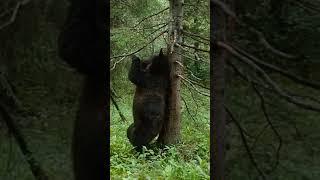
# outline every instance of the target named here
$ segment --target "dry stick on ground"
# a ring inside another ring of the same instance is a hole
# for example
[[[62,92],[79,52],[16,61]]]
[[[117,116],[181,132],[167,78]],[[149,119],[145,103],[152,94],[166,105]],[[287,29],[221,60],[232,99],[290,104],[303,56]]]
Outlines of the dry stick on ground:
[[[111,59],[113,59],[123,57],[127,57],[136,53],[142,50],[146,47],[153,42],[162,35],[168,31],[166,30],[164,31],[163,31],[158,35],[146,44],[137,50],[133,52],[127,54],[116,56],[111,57]]]
[[[112,95],[116,98],[121,98],[116,92],[114,88],[113,89],[112,85],[110,85],[110,90]]]
[[[249,147],[248,143],[244,134],[243,129],[240,124],[235,118],[232,113],[226,105],[225,108],[227,113],[230,117],[232,121],[233,122],[234,122],[238,129],[240,133],[243,144],[246,150],[251,162],[257,171],[260,176],[265,180],[266,180],[265,174],[264,173],[259,167]]]
[[[4,105],[0,103],[0,113],[2,116],[8,128],[10,133],[12,133],[21,151],[24,156],[30,167],[30,169],[33,175],[36,180],[48,180],[48,178],[44,171],[41,167],[39,163],[34,158],[32,153],[29,149],[25,140],[22,134],[15,123],[14,124],[14,120],[12,117],[8,112]]]
[[[266,39],[262,32],[259,31],[252,26],[251,26],[240,20],[232,10],[223,2],[219,0],[210,0],[210,1],[224,11],[225,13],[226,14],[235,20],[235,22],[244,27],[245,27],[251,32],[257,35],[259,40],[264,47],[273,53],[281,57],[289,59],[297,59],[298,57],[299,56],[289,54],[281,51],[273,47]]]
[[[160,11],[150,15],[146,17],[141,20],[135,25],[134,25],[133,29],[134,28],[139,25],[144,21],[147,19],[148,19],[161,13],[169,9],[169,7],[166,8]]]
[[[279,87],[265,72],[265,71],[255,64],[253,61],[246,57],[242,55],[235,50],[230,46],[224,43],[225,42],[218,41],[215,45],[221,48],[223,48],[225,49],[234,56],[236,57],[244,63],[252,67],[255,71],[259,73],[262,77],[281,97],[287,101],[292,103],[305,109],[311,110],[313,111],[320,112],[320,107],[304,102],[301,101],[295,98],[290,96]]]
[[[234,45],[230,45],[231,47],[248,58],[249,58],[254,62],[259,65],[271,70],[280,74],[292,80],[293,81],[301,84],[312,88],[318,90],[320,90],[320,84],[319,82],[315,82],[309,81],[290,72],[280,68],[274,65],[267,63],[263,61],[251,54],[239,48]]]
[[[268,174],[269,174],[274,171],[277,167],[279,163],[280,149],[281,151],[282,143],[282,138],[278,131],[276,129],[271,121],[266,108],[264,96],[262,94],[253,83],[251,83],[253,88],[260,99],[261,104],[261,108],[265,117],[266,120],[274,133],[277,137],[279,141],[279,143],[276,154],[276,161],[273,167],[269,170]]]
[[[119,116],[120,116],[122,121],[125,122],[126,122],[126,118],[125,117],[122,113],[118,105],[113,96],[112,94],[110,97],[112,102],[117,110],[119,114]]]

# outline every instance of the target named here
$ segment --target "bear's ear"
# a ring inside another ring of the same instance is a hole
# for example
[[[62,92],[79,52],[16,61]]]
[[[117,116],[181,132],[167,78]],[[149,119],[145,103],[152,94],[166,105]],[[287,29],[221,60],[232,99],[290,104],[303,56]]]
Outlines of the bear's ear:
[[[163,56],[163,51],[161,47],[160,51],[159,56]]]
[[[140,61],[140,58],[133,54],[134,55],[131,55],[132,62],[133,61]]]

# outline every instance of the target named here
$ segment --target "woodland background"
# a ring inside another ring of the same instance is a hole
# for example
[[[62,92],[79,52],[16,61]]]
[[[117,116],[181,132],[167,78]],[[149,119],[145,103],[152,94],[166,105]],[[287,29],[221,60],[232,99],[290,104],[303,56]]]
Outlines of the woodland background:
[[[16,122],[33,155],[50,179],[72,179],[70,152],[72,125],[75,115],[82,77],[71,69],[57,57],[56,39],[64,19],[67,2],[63,0],[30,1],[12,1],[0,2],[0,103]],[[311,111],[290,103],[264,81],[256,79],[259,75],[250,68],[238,62],[236,56],[228,56],[226,69],[226,103],[232,112],[234,119],[227,117],[226,130],[226,171],[227,179],[256,179],[261,176],[256,169],[260,169],[267,179],[296,180],[305,179],[320,179],[319,109],[315,108]],[[268,63],[290,72],[306,82],[301,85],[301,81],[292,81],[271,68],[258,64],[278,85],[284,88],[285,92],[313,107],[318,107],[320,97],[319,88],[320,74],[320,3],[315,0],[284,1],[266,0],[227,0],[226,4],[242,23],[231,18],[230,13],[222,13],[228,20],[227,34],[229,43]],[[181,92],[184,99],[182,103],[182,143],[168,148],[167,152],[160,155],[152,151],[148,151],[139,156],[134,153],[125,135],[126,128],[132,121],[131,106],[134,87],[127,79],[127,71],[131,61],[127,58],[112,58],[110,64],[111,86],[115,93],[115,99],[125,119],[124,123],[113,103],[111,103],[111,145],[111,176],[116,179],[128,177],[182,179],[209,179],[209,98],[200,94],[196,89],[207,92],[205,87],[209,87],[209,54],[185,48],[184,63],[186,67],[185,76],[193,81],[193,85],[186,83]],[[144,58],[158,52],[160,48],[166,46],[163,36],[159,36],[154,42],[148,43],[164,30],[168,15],[164,11],[139,23],[143,19],[168,7],[168,1],[121,0],[111,2],[111,17],[110,22],[111,38],[110,47],[113,57],[133,52],[148,44],[148,46],[136,54]],[[0,123],[0,179],[33,179],[29,167],[15,141],[4,122],[4,117],[1,110]],[[201,36],[191,38],[184,34],[184,42],[200,48],[208,50],[209,26],[209,1],[193,1],[185,0],[184,13],[184,30]],[[260,41],[256,31],[260,31],[272,46],[271,51]],[[260,93],[249,84],[247,79],[256,80],[260,85],[256,87]],[[289,58],[279,55],[279,51],[293,54],[295,58]],[[264,107],[261,102],[261,93],[264,98]],[[229,65],[231,61],[239,70]],[[215,5],[216,10],[225,7]],[[219,4],[223,1],[210,0]],[[248,146],[243,146],[244,138]]]

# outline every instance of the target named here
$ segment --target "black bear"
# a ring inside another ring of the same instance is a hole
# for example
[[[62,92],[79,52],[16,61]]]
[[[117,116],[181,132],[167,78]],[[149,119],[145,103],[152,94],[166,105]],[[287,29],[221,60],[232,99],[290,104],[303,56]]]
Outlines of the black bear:
[[[130,81],[136,85],[136,89],[133,102],[133,113],[134,123],[130,125],[127,131],[127,136],[131,144],[136,147],[139,152],[142,147],[148,145],[160,132],[162,128],[163,123],[166,116],[167,100],[168,89],[169,85],[169,79],[170,69],[168,60],[168,56],[164,55],[161,48],[159,55],[151,57],[148,60],[142,61],[137,57],[133,54],[132,62],[128,77]]]
[[[109,133],[107,131],[108,123],[107,116],[109,91],[107,87],[108,77],[108,68],[107,59],[109,52],[108,43],[106,37],[110,31],[107,30],[108,10],[109,5],[107,1],[93,0],[69,0],[71,4],[69,8],[65,23],[58,38],[58,49],[60,57],[79,72],[85,75],[85,80],[82,95],[80,101],[80,105],[74,125],[74,131],[72,148],[73,162],[73,170],[75,180],[103,179],[107,178],[107,171],[108,157],[107,159],[108,148],[107,137]]]

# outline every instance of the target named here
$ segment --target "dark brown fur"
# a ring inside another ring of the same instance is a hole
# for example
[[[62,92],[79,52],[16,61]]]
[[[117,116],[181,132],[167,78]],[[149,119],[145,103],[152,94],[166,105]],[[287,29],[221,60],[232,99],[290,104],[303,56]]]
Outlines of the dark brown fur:
[[[162,53],[162,50],[158,56],[154,56],[149,59],[145,61],[141,61],[137,56],[133,56],[132,60],[132,64],[129,73],[129,80],[136,85],[136,91],[134,96],[133,105],[133,113],[134,123],[130,125],[127,131],[127,135],[130,142],[133,146],[137,147],[138,150],[140,150],[142,146],[146,146],[158,135],[161,130],[165,116],[166,108],[168,85],[169,87],[169,68],[168,57]]]

